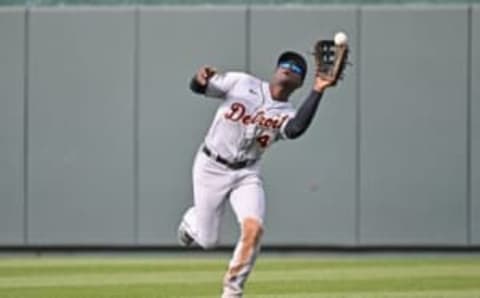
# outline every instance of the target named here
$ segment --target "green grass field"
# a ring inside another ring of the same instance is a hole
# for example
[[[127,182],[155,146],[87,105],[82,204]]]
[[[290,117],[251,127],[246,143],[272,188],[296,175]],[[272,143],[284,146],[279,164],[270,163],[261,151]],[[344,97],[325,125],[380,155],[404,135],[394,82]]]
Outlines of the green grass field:
[[[424,297],[472,298],[480,297],[480,257],[425,256],[407,257],[329,257],[315,256],[293,257],[272,257],[265,255],[260,257],[255,270],[251,276],[246,288],[245,297],[320,298],[333,298]],[[12,258],[0,257],[0,297],[5,298],[58,298],[117,297],[132,298],[175,297],[219,297],[221,281],[228,259],[227,255],[201,257],[188,256],[182,257],[160,256],[138,257],[46,257]]]

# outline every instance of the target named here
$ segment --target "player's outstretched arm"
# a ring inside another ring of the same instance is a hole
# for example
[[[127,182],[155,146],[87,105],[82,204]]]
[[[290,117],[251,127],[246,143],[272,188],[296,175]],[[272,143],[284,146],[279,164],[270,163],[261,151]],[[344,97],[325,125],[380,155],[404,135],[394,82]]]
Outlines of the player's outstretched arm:
[[[195,93],[201,94],[205,94],[208,84],[208,82],[212,76],[213,76],[217,73],[216,69],[210,66],[202,66],[193,77],[190,83],[190,89]]]
[[[299,137],[307,130],[311,123],[315,114],[321,99],[325,90],[333,85],[334,81],[317,76],[316,78],[311,92],[306,99],[305,99],[294,117],[287,122],[284,132],[288,139],[294,139]]]

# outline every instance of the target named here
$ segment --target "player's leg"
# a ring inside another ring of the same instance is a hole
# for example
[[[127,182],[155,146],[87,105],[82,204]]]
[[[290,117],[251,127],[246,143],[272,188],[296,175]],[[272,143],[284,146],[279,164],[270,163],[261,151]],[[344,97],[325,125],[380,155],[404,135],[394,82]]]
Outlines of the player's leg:
[[[245,283],[254,266],[257,255],[260,249],[260,242],[263,232],[263,222],[265,211],[265,196],[262,182],[256,175],[252,175],[244,179],[241,184],[233,190],[230,196],[230,201],[240,226],[241,234],[237,244],[227,272],[224,278],[224,290],[223,297],[227,298],[234,297],[242,297],[243,289]]]
[[[193,183],[194,205],[186,211],[180,224],[178,230],[179,240],[185,245],[189,245],[194,242],[206,249],[214,247],[217,244],[220,227],[220,222],[224,212],[227,194],[230,186],[230,181],[231,177],[214,161],[205,156],[202,152],[198,152],[193,169]]]

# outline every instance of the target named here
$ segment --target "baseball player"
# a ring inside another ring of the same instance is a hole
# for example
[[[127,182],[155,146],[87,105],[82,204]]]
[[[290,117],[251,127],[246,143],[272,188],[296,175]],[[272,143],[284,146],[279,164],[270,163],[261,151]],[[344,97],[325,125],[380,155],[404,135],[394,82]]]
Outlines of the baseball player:
[[[272,79],[267,82],[248,74],[240,72],[232,72],[220,73],[210,66],[201,67],[192,79],[190,87],[193,92],[220,99],[220,104],[207,135],[196,156],[193,168],[193,181],[194,205],[185,212],[178,229],[179,242],[185,246],[196,244],[205,249],[214,247],[217,243],[220,223],[227,201],[229,201],[240,226],[241,234],[224,278],[222,298],[235,298],[242,297],[244,285],[254,265],[262,236],[265,211],[265,196],[261,174],[261,157],[268,147],[278,140],[295,139],[302,135],[308,128],[315,114],[324,91],[335,83],[332,79],[315,76],[311,92],[296,111],[288,100],[290,95],[303,84],[307,70],[307,63],[300,54],[289,51],[280,55]]]

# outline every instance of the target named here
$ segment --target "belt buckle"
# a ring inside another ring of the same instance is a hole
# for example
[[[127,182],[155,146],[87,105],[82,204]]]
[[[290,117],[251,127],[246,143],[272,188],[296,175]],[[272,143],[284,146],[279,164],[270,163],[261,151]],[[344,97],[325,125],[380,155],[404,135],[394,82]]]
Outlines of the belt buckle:
[[[233,163],[230,164],[229,167],[236,170],[240,169],[253,165],[256,161],[257,160],[249,159],[251,160],[246,160]]]
[[[255,159],[250,159],[239,161],[230,162],[222,157],[218,154],[215,152],[211,150],[206,146],[204,146],[203,149],[204,153],[212,159],[219,163],[220,163],[224,165],[233,170],[236,170],[244,168],[254,164],[257,160]]]
[[[243,162],[237,162],[233,163],[229,163],[228,165],[231,169],[236,170],[240,169],[244,167],[245,167],[245,163]]]

